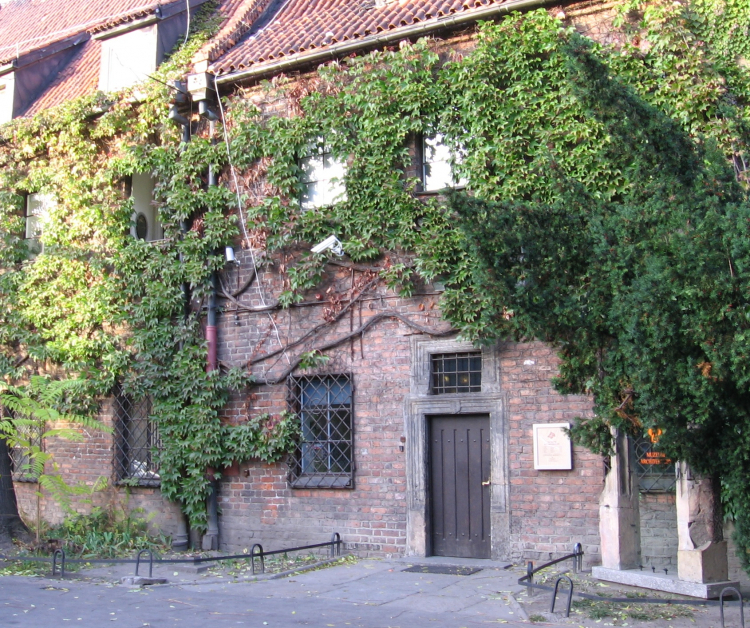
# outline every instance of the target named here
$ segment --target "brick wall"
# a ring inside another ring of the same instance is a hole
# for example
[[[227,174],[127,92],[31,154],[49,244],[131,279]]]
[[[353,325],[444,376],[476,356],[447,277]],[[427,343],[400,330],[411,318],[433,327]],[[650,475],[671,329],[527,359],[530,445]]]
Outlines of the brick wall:
[[[63,479],[71,486],[87,486],[90,492],[70,497],[70,505],[75,512],[88,513],[93,507],[110,508],[122,514],[142,508],[151,528],[169,534],[175,533],[180,515],[178,507],[162,498],[158,488],[116,486],[114,475],[114,434],[95,430],[83,429],[77,426],[60,424],[54,427],[68,427],[78,432],[84,440],[78,441],[56,437],[45,439],[44,449],[53,455],[54,462],[58,464]],[[26,522],[35,523],[39,513],[42,520],[50,524],[59,524],[66,514],[62,504],[45,491],[40,498],[36,496],[39,486],[36,482],[14,482],[19,509]],[[100,418],[109,428],[113,426],[112,400],[103,404]],[[94,492],[90,490],[103,478],[107,481],[106,489]]]
[[[653,566],[658,570],[666,568],[670,570],[677,569],[677,557],[678,541],[675,493],[641,493],[639,502],[641,541],[641,560],[643,565],[647,567]]]
[[[331,358],[320,373],[352,373],[354,384],[354,439],[355,481],[353,490],[290,489],[286,481],[286,465],[243,464],[227,469],[220,484],[221,528],[223,547],[235,550],[260,542],[267,548],[327,540],[334,530],[363,555],[403,554],[406,542],[406,465],[400,442],[405,433],[404,400],[410,389],[409,337],[418,331],[403,322],[391,318],[380,321],[361,338],[355,338],[325,352]],[[513,559],[545,559],[571,550],[574,543],[583,542],[588,563],[598,560],[598,495],[602,486],[603,462],[596,456],[576,447],[571,471],[535,471],[533,467],[532,424],[567,421],[590,412],[590,400],[580,397],[562,397],[553,391],[550,381],[559,363],[552,349],[540,343],[507,344],[501,346],[499,365],[501,387],[507,401],[509,485],[510,546]],[[276,258],[259,273],[259,279],[234,302],[223,301],[219,324],[219,358],[225,366],[247,367],[259,380],[283,378],[295,356],[346,334],[385,312],[395,312],[426,328],[444,329],[439,310],[440,296],[431,285],[420,286],[416,296],[405,300],[378,286],[340,320],[289,351],[250,365],[252,361],[302,337],[337,311],[326,289],[347,301],[356,273],[330,265],[322,288],[305,296],[305,302],[287,310],[250,311],[272,305],[284,287],[279,265],[288,261]],[[51,440],[47,442],[68,480],[91,485],[101,476],[111,479],[113,470],[112,435],[90,433],[82,443]],[[77,507],[86,510],[93,505],[124,504],[124,508],[143,507],[154,514],[153,524],[174,532],[179,514],[154,488],[123,489],[110,484],[108,491],[91,496],[91,504],[77,499]],[[262,412],[278,413],[286,407],[284,383],[259,387],[250,394],[234,396],[224,411],[224,420],[237,423]],[[582,3],[565,9],[566,16],[583,32],[602,40],[608,38],[612,4]],[[243,95],[257,104],[265,115],[288,115],[295,108],[281,96],[267,101],[260,86],[246,88]],[[227,270],[225,280],[230,289],[246,282],[254,265],[249,253],[238,249],[239,268]],[[452,51],[467,52],[474,46],[472,27],[440,44],[441,55],[446,59]],[[18,483],[20,509],[33,519],[36,515],[35,485]],[[47,496],[40,501],[43,518],[59,522],[63,512]],[[246,192],[263,196],[262,182]],[[103,419],[111,425],[111,408],[103,408]]]
[[[587,397],[573,396],[563,397],[553,390],[550,380],[556,374],[559,361],[552,348],[541,343],[515,344],[504,344],[500,363],[501,384],[508,396],[509,441],[511,536],[513,558],[547,560],[572,551],[574,543],[581,542],[584,548],[586,565],[599,561],[598,498],[602,487],[604,470],[602,459],[579,447],[574,447],[572,471],[543,471],[534,469],[532,425],[536,423],[572,422],[575,417],[590,414],[591,402]]]

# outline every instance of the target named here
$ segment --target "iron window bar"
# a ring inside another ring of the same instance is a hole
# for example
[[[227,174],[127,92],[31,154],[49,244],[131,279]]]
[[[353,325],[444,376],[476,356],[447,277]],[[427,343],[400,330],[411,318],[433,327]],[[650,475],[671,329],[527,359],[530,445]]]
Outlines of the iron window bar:
[[[39,452],[43,450],[43,440],[42,436],[45,430],[45,423],[40,421],[29,422],[27,421],[22,424],[16,423],[15,428],[17,432],[18,439],[27,443],[27,446],[17,445],[8,449],[11,460],[12,476],[13,481],[33,483],[38,482],[39,478],[33,468],[33,459],[31,453],[32,448],[38,448]],[[6,410],[9,416],[14,418],[12,413],[8,410]]]
[[[480,350],[473,352],[432,354],[430,363],[431,369],[431,394],[445,394],[481,392],[482,378],[482,355]]]
[[[289,481],[294,488],[353,488],[353,383],[351,374],[290,377],[288,381],[289,409],[300,417],[301,435],[295,455],[289,460]]]
[[[115,436],[115,469],[117,480],[124,483],[133,483],[139,486],[160,486],[158,456],[162,448],[161,439],[155,422],[150,418],[151,408],[150,398],[146,397],[136,400],[124,392],[119,384],[114,392]]]

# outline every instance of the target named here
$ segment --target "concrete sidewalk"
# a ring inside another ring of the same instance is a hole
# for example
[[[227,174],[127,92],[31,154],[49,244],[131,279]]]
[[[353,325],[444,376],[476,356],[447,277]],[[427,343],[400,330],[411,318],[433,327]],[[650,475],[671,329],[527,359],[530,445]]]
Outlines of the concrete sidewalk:
[[[403,572],[415,562],[406,559],[386,560],[364,560],[276,579],[235,581],[204,574],[180,572],[175,566],[154,566],[154,577],[167,577],[169,584],[137,588],[119,585],[121,571],[132,574],[132,565],[82,571],[63,580],[9,576],[0,579],[0,626],[55,627],[71,624],[92,627],[117,625],[129,627],[166,626],[222,628],[226,626],[291,627],[302,626],[384,628],[459,628],[501,623],[518,627],[526,616],[509,593],[519,591],[516,574],[504,569],[504,563],[431,558],[418,560],[418,564],[453,564],[482,566],[482,571],[467,576]]]

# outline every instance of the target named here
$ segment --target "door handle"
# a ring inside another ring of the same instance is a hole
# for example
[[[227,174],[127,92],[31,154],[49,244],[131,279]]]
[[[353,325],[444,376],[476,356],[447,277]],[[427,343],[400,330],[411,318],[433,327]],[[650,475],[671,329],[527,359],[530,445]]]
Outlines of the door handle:
[[[488,481],[484,481],[480,484],[482,484],[482,486],[487,486],[491,485],[491,480],[486,480]]]

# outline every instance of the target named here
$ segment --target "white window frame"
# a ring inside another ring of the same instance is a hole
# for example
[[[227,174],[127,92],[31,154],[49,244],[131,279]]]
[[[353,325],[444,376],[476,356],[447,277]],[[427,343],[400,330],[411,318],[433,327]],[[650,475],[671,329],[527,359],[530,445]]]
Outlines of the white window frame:
[[[43,252],[43,247],[42,238],[49,215],[50,210],[57,206],[57,200],[50,194],[44,193],[31,193],[26,196],[24,215],[25,219],[25,239],[32,243],[31,249],[35,252]]]
[[[423,192],[438,192],[445,189],[460,189],[468,186],[468,180],[463,177],[457,179],[454,166],[463,162],[464,155],[462,149],[457,153],[451,150],[445,142],[445,136],[439,132],[432,135],[422,135],[421,140],[421,180]]]
[[[133,213],[131,217],[131,236],[136,239],[140,239],[151,242],[163,239],[164,235],[163,227],[160,222],[158,209],[153,203],[153,195],[155,184],[153,179],[149,174],[135,173],[130,177],[130,194],[133,201]],[[145,234],[138,229],[145,224]]]
[[[299,159],[298,164],[301,170],[300,179],[303,189],[300,199],[300,205],[302,209],[313,209],[330,206],[338,202],[346,200],[346,191],[344,181],[346,173],[346,166],[344,162],[337,159],[332,155],[330,147],[324,142],[323,138],[319,138],[309,145],[305,155]]]

